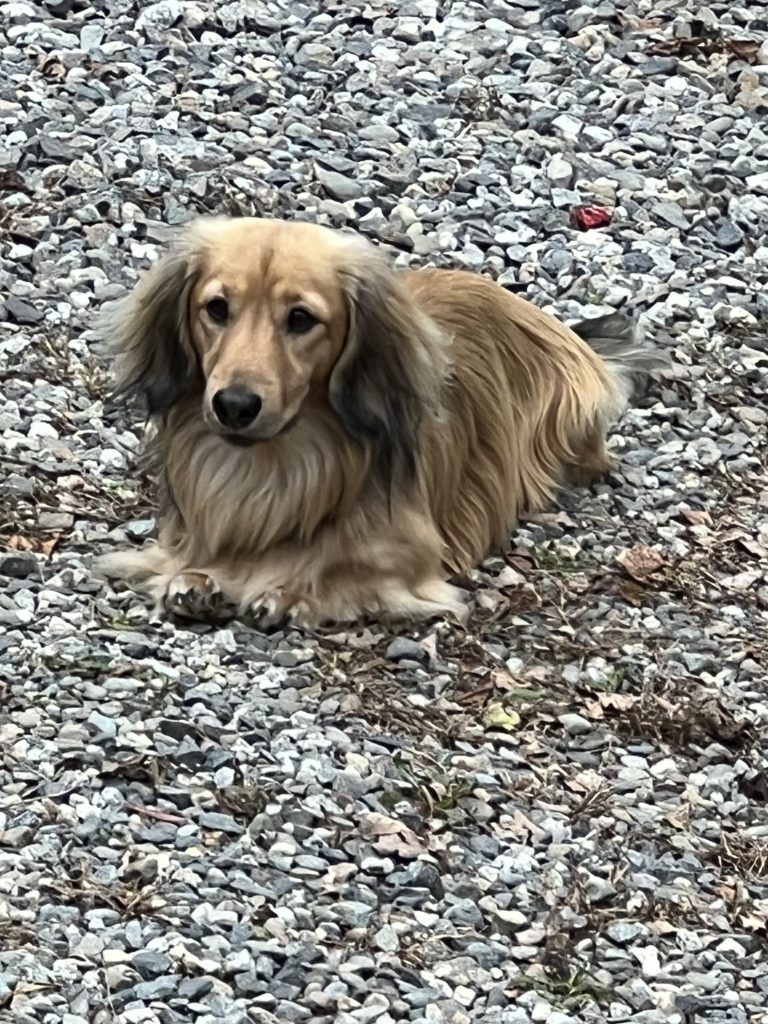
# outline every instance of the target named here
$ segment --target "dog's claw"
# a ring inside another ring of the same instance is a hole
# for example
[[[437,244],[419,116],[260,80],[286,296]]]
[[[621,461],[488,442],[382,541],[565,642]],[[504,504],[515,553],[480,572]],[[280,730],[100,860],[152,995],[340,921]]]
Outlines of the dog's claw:
[[[274,602],[268,600],[251,605],[247,617],[258,630],[278,630],[284,628],[290,620],[288,611],[275,606]]]
[[[237,613],[237,609],[226,597],[211,578],[202,577],[189,581],[179,578],[174,583],[166,596],[165,605],[166,612],[180,618],[202,621],[224,622],[233,619]],[[192,584],[184,587],[185,582]]]
[[[290,625],[303,626],[307,624],[309,608],[307,602],[283,591],[279,591],[252,602],[247,613],[247,617],[257,629],[273,631],[283,629]]]

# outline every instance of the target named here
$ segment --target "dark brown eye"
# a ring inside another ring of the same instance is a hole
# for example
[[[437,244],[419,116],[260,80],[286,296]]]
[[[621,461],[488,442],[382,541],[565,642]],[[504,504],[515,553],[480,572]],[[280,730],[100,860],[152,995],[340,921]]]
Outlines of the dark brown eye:
[[[290,311],[287,323],[289,332],[293,334],[304,334],[311,330],[318,322],[317,318],[312,314],[299,306]]]
[[[229,313],[228,303],[224,298],[218,297],[209,301],[205,307],[207,313],[211,320],[218,324],[223,324],[227,322]]]

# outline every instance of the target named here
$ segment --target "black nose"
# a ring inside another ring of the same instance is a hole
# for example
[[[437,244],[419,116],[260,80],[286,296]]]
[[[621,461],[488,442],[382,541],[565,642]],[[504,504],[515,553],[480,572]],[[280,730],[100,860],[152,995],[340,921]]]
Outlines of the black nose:
[[[245,428],[255,420],[261,410],[262,402],[260,396],[241,387],[235,386],[219,390],[213,397],[212,404],[215,414],[222,425],[230,429],[237,430]]]

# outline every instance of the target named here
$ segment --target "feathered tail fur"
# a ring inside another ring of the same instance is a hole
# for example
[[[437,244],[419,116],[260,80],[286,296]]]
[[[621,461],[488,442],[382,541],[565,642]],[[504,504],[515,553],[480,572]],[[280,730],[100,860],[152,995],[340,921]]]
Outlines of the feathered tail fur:
[[[623,313],[616,312],[582,321],[570,326],[572,330],[603,359],[616,381],[625,406],[641,397],[645,392],[650,374],[667,366],[669,361],[664,353],[644,339],[635,320]]]

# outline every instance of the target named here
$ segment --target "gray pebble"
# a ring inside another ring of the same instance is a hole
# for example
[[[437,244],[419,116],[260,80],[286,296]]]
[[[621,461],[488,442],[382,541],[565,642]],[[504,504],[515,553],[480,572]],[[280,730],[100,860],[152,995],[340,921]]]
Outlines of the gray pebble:
[[[21,552],[0,553],[0,575],[17,579],[22,579],[38,574],[37,559],[33,553]]]
[[[389,660],[398,662],[405,660],[419,663],[429,661],[429,656],[428,651],[419,643],[404,637],[397,637],[387,646],[386,656]]]
[[[317,165],[315,173],[318,180],[327,194],[332,198],[341,202],[356,199],[363,195],[363,187],[359,181],[333,170]]]
[[[622,27],[617,3],[551,5],[525,0],[300,5],[170,0],[142,4],[12,0],[0,18],[3,244],[0,248],[0,858],[2,862],[0,1004],[18,1018],[62,1024],[152,1021],[467,1024],[572,1024],[581,1019],[663,1024],[676,1016],[722,1024],[750,1024],[768,995],[760,963],[760,887],[749,852],[765,839],[765,761],[756,743],[768,720],[760,642],[764,633],[767,490],[763,479],[768,361],[762,326],[768,313],[768,152],[765,30],[750,5],[665,13],[651,34]],[[479,272],[572,324],[622,308],[671,358],[609,431],[616,468],[592,488],[569,489],[510,531],[509,544],[463,579],[473,606],[468,625],[359,623],[332,629],[262,633],[235,619],[222,624],[156,620],[144,599],[91,573],[94,555],[151,542],[158,533],[151,482],[144,474],[142,413],[110,398],[112,357],[95,324],[100,307],[126,293],[180,226],[199,214],[235,212],[308,220],[363,232],[404,267],[431,265]],[[713,31],[748,48],[720,47],[714,79],[699,41]],[[610,223],[584,231],[574,207],[604,208]],[[659,550],[664,564],[646,576],[642,552]],[[486,727],[498,704],[510,715],[508,729]],[[735,878],[747,895],[730,900]]]
[[[565,730],[572,735],[579,735],[591,731],[593,727],[591,722],[579,714],[567,713],[559,716],[559,721]]]

